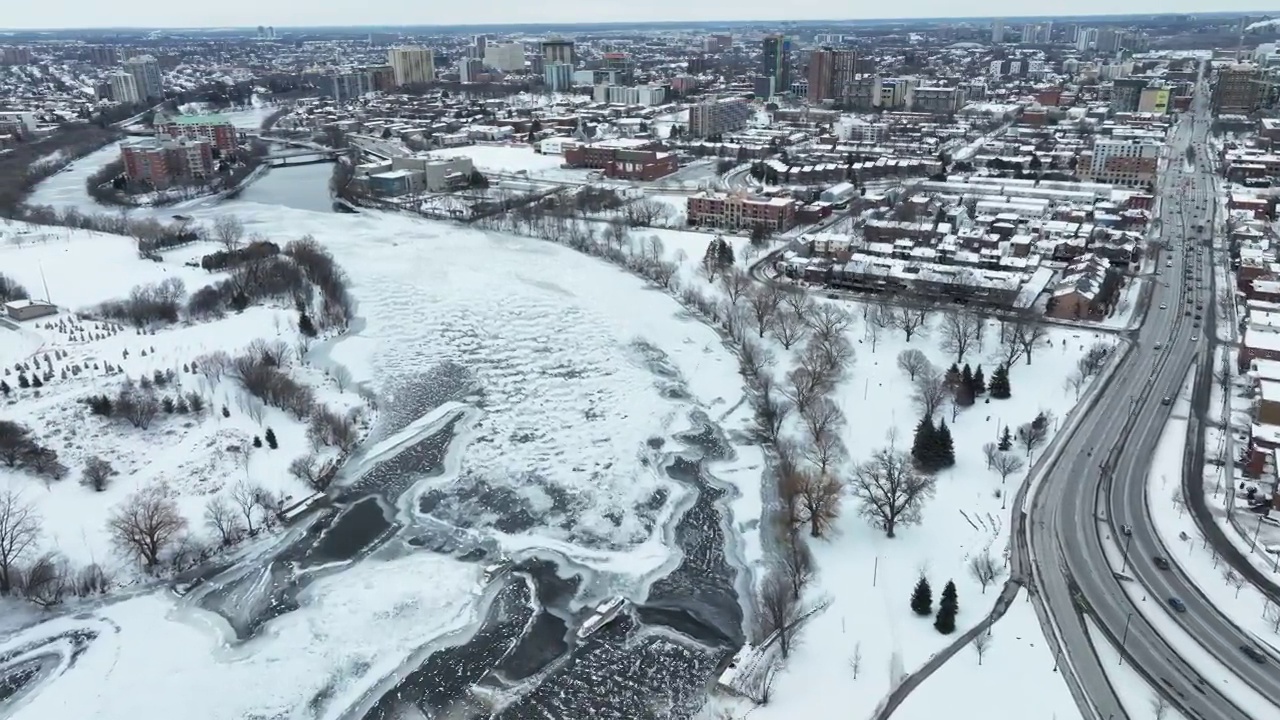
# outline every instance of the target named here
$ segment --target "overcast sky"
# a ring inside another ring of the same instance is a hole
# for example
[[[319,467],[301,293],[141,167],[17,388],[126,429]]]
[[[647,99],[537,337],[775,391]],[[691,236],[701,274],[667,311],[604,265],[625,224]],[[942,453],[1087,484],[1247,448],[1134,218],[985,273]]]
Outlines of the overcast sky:
[[[1182,0],[1137,0],[1127,3],[1104,0],[1051,0],[1031,3],[1017,0],[899,0],[895,2],[842,4],[826,0],[744,0],[701,2],[697,0],[480,0],[476,2],[455,2],[440,0],[281,0],[223,0],[181,3],[152,0],[1,0],[0,28],[211,27],[271,25],[280,28],[303,25],[439,25],[485,23],[570,23],[575,22],[797,20],[844,18],[876,18],[1045,15],[1074,15],[1128,13],[1246,12],[1257,7],[1247,1],[1227,0],[1211,3]]]

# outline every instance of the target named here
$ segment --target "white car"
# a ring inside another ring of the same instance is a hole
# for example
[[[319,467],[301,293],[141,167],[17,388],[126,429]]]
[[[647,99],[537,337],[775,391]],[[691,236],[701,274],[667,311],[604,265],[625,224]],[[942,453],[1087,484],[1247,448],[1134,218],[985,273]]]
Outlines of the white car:
[[[1163,310],[1168,308],[1167,304],[1163,303],[1158,307]]]

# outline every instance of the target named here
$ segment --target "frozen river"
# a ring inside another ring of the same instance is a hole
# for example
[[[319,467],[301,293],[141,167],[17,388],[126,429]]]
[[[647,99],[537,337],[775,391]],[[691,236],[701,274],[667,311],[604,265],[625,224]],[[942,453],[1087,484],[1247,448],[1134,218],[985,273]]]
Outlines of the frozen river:
[[[80,629],[95,636],[78,660],[45,675],[14,718],[123,718],[139,709],[128,700],[131,651],[172,635],[168,668],[189,666],[148,710],[180,712],[184,717],[245,717],[311,708],[308,717],[686,718],[700,707],[717,668],[744,640],[742,529],[757,520],[762,456],[745,431],[749,418],[735,361],[713,330],[685,316],[673,300],[611,266],[547,243],[396,216],[329,213],[328,164],[273,171],[228,203],[195,202],[180,210],[202,220],[230,211],[275,241],[310,234],[329,247],[351,277],[360,316],[348,336],[316,350],[315,361],[345,364],[379,406],[378,426],[342,472],[336,508],[258,549],[203,573],[199,587],[181,600],[157,596],[110,605]],[[33,202],[92,209],[82,181],[107,155],[92,156],[39,187]],[[633,600],[633,610],[583,642],[574,634],[594,602],[616,593]],[[117,655],[107,677],[95,677],[95,655],[109,645]],[[196,708],[185,701],[192,692],[219,692],[237,696]],[[507,571],[490,577],[479,570],[500,558],[510,559]],[[251,669],[269,691],[235,678]],[[157,653],[136,653],[139,666],[156,662]],[[76,705],[76,693],[96,700]]]

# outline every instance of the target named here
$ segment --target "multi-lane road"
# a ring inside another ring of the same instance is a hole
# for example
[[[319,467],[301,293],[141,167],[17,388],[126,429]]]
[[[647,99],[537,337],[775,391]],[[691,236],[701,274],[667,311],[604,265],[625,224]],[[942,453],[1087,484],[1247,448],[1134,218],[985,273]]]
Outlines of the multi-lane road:
[[[1214,197],[1212,170],[1202,159],[1209,124],[1207,86],[1201,81],[1193,105],[1172,134],[1159,189],[1161,234],[1167,250],[1160,255],[1149,309],[1142,329],[1087,416],[1081,419],[1035,497],[1025,528],[1036,567],[1034,596],[1057,624],[1061,649],[1068,657],[1070,670],[1098,719],[1127,717],[1095,653],[1083,619],[1086,613],[1153,687],[1189,718],[1205,720],[1247,720],[1261,716],[1262,708],[1238,707],[1222,691],[1229,683],[1246,683],[1271,699],[1280,699],[1280,676],[1274,663],[1255,664],[1239,648],[1252,642],[1202,596],[1176,565],[1158,567],[1168,555],[1150,522],[1145,483],[1162,429],[1192,364],[1206,359],[1213,315],[1213,271],[1209,237],[1213,227]],[[1207,651],[1232,669],[1233,675],[1207,668],[1203,677],[1146,618],[1151,613],[1166,613]],[[1188,144],[1196,148],[1197,162],[1190,166],[1184,161]],[[1174,611],[1168,598],[1179,598],[1186,612]]]

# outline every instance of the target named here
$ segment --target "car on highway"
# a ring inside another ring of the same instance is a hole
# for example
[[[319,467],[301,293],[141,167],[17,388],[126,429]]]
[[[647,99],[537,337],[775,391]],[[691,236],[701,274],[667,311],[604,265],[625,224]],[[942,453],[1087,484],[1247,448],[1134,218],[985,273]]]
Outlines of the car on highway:
[[[1159,309],[1163,309],[1161,310],[1167,309],[1167,304],[1163,303],[1161,303],[1159,307]]]
[[[1196,335],[1192,335],[1191,340],[1193,342],[1195,342],[1199,340],[1199,338],[1198,334],[1194,334]]]
[[[1169,570],[1170,566],[1169,562],[1164,557],[1160,556],[1153,557],[1153,562],[1156,566],[1158,568],[1162,570]]]
[[[1189,309],[1184,312],[1184,316],[1190,316],[1192,315],[1192,311]]]
[[[1133,531],[1132,526],[1128,524],[1123,525],[1121,530],[1123,535],[1127,536],[1131,536]]]
[[[1183,613],[1187,610],[1185,603],[1176,597],[1169,597],[1167,601],[1171,608],[1173,608],[1176,612]]]
[[[1267,660],[1266,656],[1256,648],[1250,645],[1241,645],[1240,648],[1245,655],[1256,663],[1261,664],[1265,664]]]
[[[1165,396],[1162,400],[1162,405],[1170,405],[1172,402],[1172,398],[1169,396]]]

